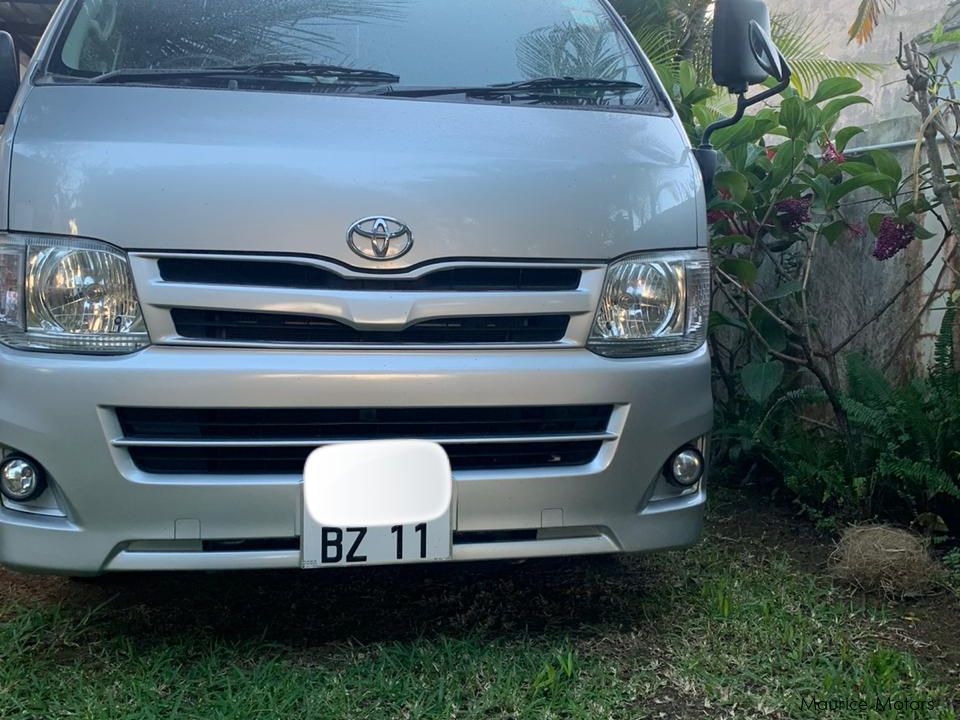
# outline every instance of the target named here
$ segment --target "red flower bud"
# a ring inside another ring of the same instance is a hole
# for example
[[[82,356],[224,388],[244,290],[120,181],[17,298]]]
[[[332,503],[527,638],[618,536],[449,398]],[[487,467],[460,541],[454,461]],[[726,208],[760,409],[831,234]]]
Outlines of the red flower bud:
[[[828,140],[823,150],[822,155],[823,160],[829,162],[833,162],[837,164],[842,164],[846,162],[844,155],[840,153],[832,142]]]

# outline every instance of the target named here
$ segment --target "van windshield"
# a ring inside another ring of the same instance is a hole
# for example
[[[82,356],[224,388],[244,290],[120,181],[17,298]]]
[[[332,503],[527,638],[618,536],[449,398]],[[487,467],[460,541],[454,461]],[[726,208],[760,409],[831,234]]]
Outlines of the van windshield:
[[[593,97],[612,96],[615,104],[643,108],[658,104],[646,70],[601,0],[77,0],[47,62],[47,81],[97,81],[214,86],[224,83],[231,88],[355,94],[404,94],[412,89],[475,88],[521,83],[528,96],[580,93]],[[601,80],[578,90],[569,79]],[[565,79],[560,87],[525,80]],[[487,96],[474,94],[469,98],[504,101],[497,93]],[[440,97],[442,93],[423,93],[421,97]]]

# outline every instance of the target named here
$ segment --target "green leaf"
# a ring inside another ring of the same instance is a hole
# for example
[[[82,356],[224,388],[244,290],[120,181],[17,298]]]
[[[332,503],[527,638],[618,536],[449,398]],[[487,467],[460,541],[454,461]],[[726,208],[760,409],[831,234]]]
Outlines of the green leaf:
[[[834,243],[844,235],[847,231],[849,226],[845,220],[838,220],[821,227],[821,233],[830,243]]]
[[[789,281],[778,286],[774,289],[765,297],[764,302],[769,302],[786,298],[798,293],[802,288],[802,283],[799,281]]]
[[[897,209],[896,213],[897,217],[906,221],[914,219],[911,217],[920,213],[930,212],[933,208],[927,198],[921,194],[916,201],[912,199],[902,202]]]
[[[716,210],[734,214],[746,213],[748,211],[741,205],[730,200],[716,199],[709,204],[708,209],[710,211]]]
[[[896,157],[890,152],[886,150],[874,150],[868,154],[878,171],[892,178],[898,186],[902,179],[902,167]]]
[[[931,239],[938,236],[936,234],[926,229],[924,226],[917,224],[915,228],[915,235],[918,240],[926,240]]]
[[[838,151],[842,153],[844,152],[853,138],[865,132],[863,128],[855,126],[852,126],[841,129],[836,133],[835,142]]]
[[[848,95],[858,92],[863,89],[863,84],[854,78],[844,77],[837,77],[824,80],[820,83],[816,92],[809,102],[816,104],[844,95]]]
[[[729,275],[735,278],[744,286],[750,286],[755,282],[758,274],[757,266],[748,260],[740,258],[729,258],[722,261],[720,264],[721,269]]]
[[[871,213],[868,218],[868,225],[871,231],[876,237],[883,219],[889,215],[878,213]]]
[[[779,352],[785,351],[787,347],[787,335],[783,327],[767,312],[758,306],[751,312],[751,323],[767,346],[773,350]]]
[[[741,381],[748,396],[759,404],[764,404],[777,389],[782,382],[785,372],[785,365],[778,360],[766,362],[756,362],[745,365],[741,372]]]
[[[724,327],[733,327],[744,331],[746,327],[741,321],[737,319],[716,311],[710,313],[709,320],[709,327],[711,331]]]
[[[831,191],[828,202],[831,206],[839,203],[843,198],[856,191],[868,187],[873,189],[885,197],[891,197],[896,189],[896,184],[886,174],[876,173],[865,173],[845,181]]]
[[[753,146],[753,141],[749,139],[744,139],[743,141],[737,140],[737,144],[728,148],[724,151],[730,167],[744,173],[749,165],[749,159]]]
[[[773,160],[772,167],[771,180],[774,185],[778,185],[786,179],[795,169],[805,157],[804,148],[806,144],[801,141],[784,143],[779,146]]]
[[[715,186],[719,189],[726,191],[738,203],[743,203],[749,191],[749,183],[747,178],[741,173],[734,171],[721,171],[716,174],[714,181]]]
[[[713,90],[706,88],[696,88],[683,97],[683,102],[691,105],[695,105],[711,98],[715,95]]]
[[[739,245],[753,245],[754,239],[744,235],[726,235],[724,236],[719,236],[713,239],[711,244],[714,249],[719,249],[733,247]]]
[[[779,122],[770,118],[763,119],[757,118],[755,125],[755,132],[758,138],[768,134],[771,131],[779,126]]]
[[[827,205],[829,194],[834,186],[830,179],[822,174],[812,178],[805,174],[800,176],[805,180],[806,187],[813,190],[821,204]],[[795,192],[789,194],[785,192],[784,197],[803,195],[803,192]]]
[[[869,173],[873,173],[877,172],[876,168],[872,165],[867,163],[855,161],[846,161],[841,167],[842,171],[852,176],[857,176]]]
[[[822,121],[824,125],[831,127],[844,109],[859,104],[872,104],[870,100],[861,96],[848,96],[850,97],[839,98],[831,101],[824,106],[822,113]]]
[[[746,117],[739,123],[731,127],[722,129],[716,132],[713,137],[713,144],[717,147],[723,149],[735,148],[742,145],[753,141],[756,129],[756,122],[754,118]]]
[[[800,135],[805,120],[804,106],[801,100],[797,97],[792,97],[783,101],[780,112],[780,122],[787,130],[791,137],[796,137]]]
[[[802,182],[789,183],[785,185],[780,195],[782,198],[798,197],[806,194],[808,190],[812,188],[817,181],[805,173],[797,173],[797,178]]]
[[[683,96],[689,95],[697,86],[697,79],[696,70],[692,63],[686,60],[680,63],[678,75],[678,80]]]

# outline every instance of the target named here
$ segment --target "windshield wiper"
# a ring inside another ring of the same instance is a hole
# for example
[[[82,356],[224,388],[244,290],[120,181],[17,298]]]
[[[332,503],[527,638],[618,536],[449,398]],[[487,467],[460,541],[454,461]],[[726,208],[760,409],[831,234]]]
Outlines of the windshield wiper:
[[[426,97],[461,94],[471,97],[494,97],[518,95],[531,95],[544,94],[559,90],[580,90],[623,93],[644,91],[648,88],[641,83],[625,80],[614,80],[598,78],[546,77],[510,83],[478,86],[397,89],[387,90],[379,94],[404,97]]]
[[[333,81],[333,84],[376,83],[390,84],[399,82],[400,78],[395,74],[374,70],[354,68],[332,65],[295,62],[266,62],[250,65],[241,65],[221,67],[168,69],[118,69],[89,79],[91,83],[104,84],[161,80],[217,78],[224,77],[232,78],[243,77],[255,78],[272,77],[303,77]]]
[[[489,92],[545,91],[569,89],[600,90],[614,92],[619,90],[626,92],[645,89],[646,85],[626,80],[616,80],[599,78],[546,77],[512,83],[492,85],[484,89]]]
[[[318,64],[302,62],[264,62],[247,66],[236,66],[228,69],[242,71],[255,75],[299,75],[320,78],[327,78],[352,81],[365,82],[397,83],[401,80],[398,75],[382,71],[327,64]]]

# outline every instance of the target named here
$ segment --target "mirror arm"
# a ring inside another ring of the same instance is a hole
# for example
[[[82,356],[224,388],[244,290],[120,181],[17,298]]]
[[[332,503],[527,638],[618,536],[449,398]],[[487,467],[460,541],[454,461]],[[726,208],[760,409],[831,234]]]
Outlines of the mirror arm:
[[[703,135],[701,147],[712,147],[710,140],[715,132],[737,124],[744,117],[746,109],[750,107],[751,103],[744,94],[739,94],[737,102],[737,108],[735,113],[732,117],[721,119],[708,126]]]
[[[694,150],[694,154],[701,168],[704,181],[708,191],[712,190],[712,183],[718,167],[718,156],[710,141],[714,133],[722,129],[733,126],[742,120],[748,108],[764,101],[781,93],[789,87],[792,77],[792,73],[785,59],[781,56],[784,69],[784,78],[776,86],[749,98],[744,93],[738,96],[736,112],[732,117],[716,121],[705,130],[700,146]]]

